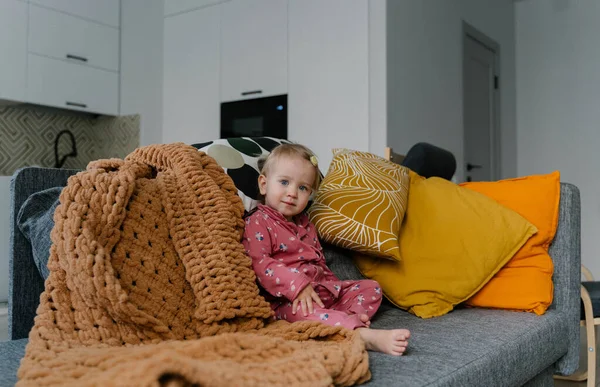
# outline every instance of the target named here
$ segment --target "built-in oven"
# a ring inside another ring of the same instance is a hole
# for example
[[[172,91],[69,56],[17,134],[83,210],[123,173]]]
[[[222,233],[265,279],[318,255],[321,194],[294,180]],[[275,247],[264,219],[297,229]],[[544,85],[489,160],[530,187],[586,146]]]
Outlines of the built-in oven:
[[[225,102],[221,104],[221,123],[220,134],[221,138],[240,137],[261,137],[265,136],[283,139],[287,139],[287,95],[272,96],[260,98],[246,99],[237,101]]]

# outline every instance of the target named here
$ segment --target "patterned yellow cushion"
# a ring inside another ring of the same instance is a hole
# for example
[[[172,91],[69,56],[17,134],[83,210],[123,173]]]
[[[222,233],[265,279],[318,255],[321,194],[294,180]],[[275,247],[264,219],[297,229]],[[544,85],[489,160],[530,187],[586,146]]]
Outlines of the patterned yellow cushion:
[[[406,168],[369,153],[345,149],[333,149],[334,157],[330,165],[329,170],[322,183],[308,212],[311,220],[315,225],[321,239],[329,243],[377,257],[400,260],[400,251],[398,243],[399,230],[406,211],[410,178]]]

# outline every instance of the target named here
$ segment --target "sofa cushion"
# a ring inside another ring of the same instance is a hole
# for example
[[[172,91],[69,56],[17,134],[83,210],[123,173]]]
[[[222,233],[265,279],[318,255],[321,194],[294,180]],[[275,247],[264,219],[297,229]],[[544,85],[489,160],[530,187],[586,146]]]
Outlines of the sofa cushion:
[[[538,230],[503,268],[475,295],[467,301],[468,306],[485,307],[519,310],[543,314],[552,303],[553,295],[553,263],[548,251],[557,229],[560,194],[560,175],[558,171],[547,175],[534,175],[492,182],[483,182],[463,183],[462,186],[482,193],[508,208],[512,209],[536,226]]]
[[[19,340],[0,342],[0,386],[14,386],[17,381],[17,372],[20,365],[20,361],[23,357],[25,353],[25,348],[28,342],[28,339],[21,339]]]
[[[290,141],[268,137],[263,137],[241,138],[236,138],[220,139],[191,145],[204,152],[216,160],[217,162],[232,179],[235,185],[238,190],[238,194],[242,200],[246,211],[250,211],[258,205],[260,197],[258,187],[258,183],[259,169],[257,163],[260,157],[268,154],[274,148],[282,143],[290,143]]]
[[[387,298],[398,306],[424,318],[439,316],[449,312],[456,305],[468,299],[490,280],[537,230],[532,224],[518,214],[484,195],[462,187],[443,179],[434,177],[426,179],[412,172],[407,214],[400,230],[399,242],[402,261],[398,262],[356,255],[356,262],[362,274],[378,282]]]
[[[554,339],[565,335],[565,322],[560,320],[559,313],[553,310],[541,316],[505,311],[474,309],[459,309],[439,318],[424,321],[396,308],[383,305],[372,321],[374,329],[408,328],[412,334],[407,354],[399,358],[375,352],[369,352],[370,369],[373,377],[365,386],[438,386],[497,385],[500,379],[504,385],[521,385],[558,359],[566,351],[567,341]],[[0,342],[0,386],[12,386],[17,382],[16,374],[28,340],[22,339],[14,341]]]
[[[398,358],[370,351],[369,357],[372,380],[364,386],[493,386],[498,385],[513,386],[522,385],[560,358],[567,350],[568,341],[556,339],[567,336],[566,320],[555,310],[550,310],[543,316],[509,311],[481,309],[458,309],[441,317],[424,320],[392,307],[382,306],[372,321],[372,327],[378,329],[406,328],[412,332],[407,354]]]
[[[354,263],[351,257],[352,252],[348,250],[323,242],[322,245],[327,267],[334,273],[336,277],[343,281],[352,280],[360,280],[365,278],[360,272]]]
[[[17,216],[17,224],[22,233],[30,242],[32,249],[33,258],[41,276],[46,280],[50,274],[47,266],[51,244],[50,233],[54,225],[53,215],[55,210],[59,203],[59,197],[63,187],[55,187],[32,194],[23,204]]]
[[[399,261],[401,259],[398,238],[401,223],[406,211],[409,185],[410,179],[406,168],[369,153],[345,149],[334,149],[334,156],[327,173],[308,211],[311,221],[315,224],[320,238],[329,243],[376,257]]]

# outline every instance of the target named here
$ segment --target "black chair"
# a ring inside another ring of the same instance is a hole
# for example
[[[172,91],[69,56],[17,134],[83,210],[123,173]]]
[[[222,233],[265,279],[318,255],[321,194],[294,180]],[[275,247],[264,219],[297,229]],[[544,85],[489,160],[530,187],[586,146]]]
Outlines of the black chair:
[[[450,181],[454,175],[457,166],[455,157],[452,153],[444,149],[428,143],[420,142],[411,147],[406,155],[401,155],[393,152],[392,148],[386,146],[385,153],[385,158],[408,168],[420,175],[427,178],[432,177],[439,177]]]

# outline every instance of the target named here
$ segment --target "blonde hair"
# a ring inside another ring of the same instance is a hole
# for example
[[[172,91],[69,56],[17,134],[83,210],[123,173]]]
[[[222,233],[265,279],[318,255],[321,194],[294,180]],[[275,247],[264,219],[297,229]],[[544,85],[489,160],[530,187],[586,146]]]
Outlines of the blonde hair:
[[[312,188],[315,192],[320,185],[321,179],[321,174],[318,167],[317,158],[311,150],[305,146],[298,144],[290,144],[284,143],[276,147],[265,157],[260,158],[257,163],[259,170],[262,175],[267,176],[274,163],[281,157],[297,157],[310,161],[315,170],[315,179]]]

